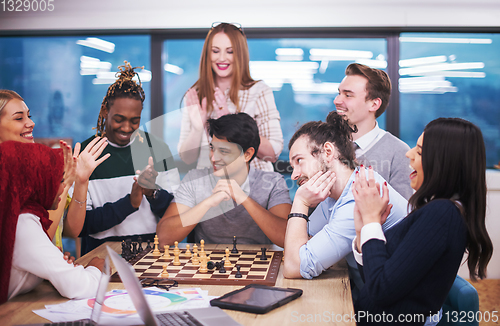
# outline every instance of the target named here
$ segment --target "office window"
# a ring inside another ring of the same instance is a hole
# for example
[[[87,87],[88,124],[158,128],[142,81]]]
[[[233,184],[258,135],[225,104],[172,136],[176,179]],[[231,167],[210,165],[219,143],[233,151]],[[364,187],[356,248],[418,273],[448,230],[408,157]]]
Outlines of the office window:
[[[500,51],[500,34],[417,33],[401,33],[400,38],[400,73],[401,77],[399,82],[400,98],[400,138],[411,146],[415,146],[417,139],[428,122],[439,117],[459,117],[470,121],[481,128],[486,143],[487,166],[491,167],[499,162],[500,154],[500,112],[499,108],[500,98],[500,63],[497,58]]]
[[[140,70],[146,97],[142,117],[143,121],[150,119],[150,36],[80,36],[78,37],[0,37],[0,88],[13,90],[19,93],[24,99],[31,112],[32,118],[35,123],[34,134],[35,138],[72,138],[74,142],[82,141],[96,132],[92,129],[96,124],[101,104],[109,86],[114,80],[114,74],[126,59],[134,66],[144,66],[145,70]]]
[[[284,148],[279,160],[288,161],[288,142],[299,125],[312,120],[324,120],[329,112],[335,109],[333,101],[338,92],[338,86],[344,76],[345,69],[350,62],[358,62],[382,69],[387,68],[387,43],[385,39],[351,39],[285,38],[280,39],[248,39],[251,76],[257,80],[263,80],[273,89],[276,104],[281,116],[281,124],[284,136]],[[184,93],[197,81],[199,72],[199,63],[204,40],[185,40],[171,39],[164,42],[163,62],[164,70],[164,99],[166,116],[164,137],[172,150],[176,152],[180,131],[180,114],[179,110]],[[385,128],[385,114],[379,118],[380,127]]]

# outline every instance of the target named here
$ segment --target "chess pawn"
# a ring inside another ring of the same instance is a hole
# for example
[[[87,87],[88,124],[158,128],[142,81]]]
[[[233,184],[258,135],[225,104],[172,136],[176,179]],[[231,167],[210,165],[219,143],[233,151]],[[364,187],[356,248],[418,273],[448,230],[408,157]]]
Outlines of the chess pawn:
[[[226,259],[225,257],[224,267],[232,267],[232,265],[229,259],[229,250],[227,247],[225,250]]]
[[[189,258],[191,258],[192,254],[190,250],[190,246],[188,243],[186,246],[185,256]]]
[[[173,264],[174,266],[178,266],[182,265],[180,263],[179,256],[179,252],[174,252],[174,259]]]
[[[175,255],[179,256],[180,254],[180,249],[178,247],[178,243],[177,241],[174,242],[174,246],[173,253],[175,258]]]
[[[198,266],[200,263],[199,258],[198,260],[198,256],[196,252],[194,252],[192,258],[192,265]]]
[[[206,273],[208,272],[207,263],[207,259],[206,257],[202,257],[201,260],[201,264],[199,270],[200,273]]]
[[[194,253],[198,254],[198,247],[196,243],[193,245],[193,255]]]
[[[164,245],[164,253],[163,258],[170,258],[169,250],[169,246],[168,245]]]
[[[169,274],[167,270],[167,264],[164,264],[163,266],[163,270],[161,274],[161,277],[164,278],[168,278],[169,276]]]

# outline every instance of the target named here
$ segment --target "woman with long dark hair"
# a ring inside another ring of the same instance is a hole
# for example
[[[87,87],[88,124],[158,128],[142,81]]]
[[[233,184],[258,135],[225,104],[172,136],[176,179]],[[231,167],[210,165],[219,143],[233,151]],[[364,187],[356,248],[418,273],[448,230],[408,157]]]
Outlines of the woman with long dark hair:
[[[256,81],[250,76],[249,55],[246,37],[241,27],[231,23],[214,23],[206,37],[201,56],[199,78],[184,96],[185,109],[183,111],[180,140],[178,148],[180,157],[185,163],[190,164],[197,162],[197,168],[210,167],[208,140],[208,135],[206,129],[206,122],[210,117],[215,119],[226,114],[244,112],[256,120],[259,129],[260,145],[257,156],[252,162],[253,167],[268,171],[274,171],[272,163],[276,161],[283,148],[283,137],[280,122],[280,116],[276,106],[271,88],[261,81]]]
[[[418,140],[416,146],[407,153],[413,171],[410,175],[411,185],[416,191],[409,201],[411,212],[404,220],[384,234],[380,226],[390,209],[388,202],[389,194],[386,185],[382,185],[382,198],[373,177],[373,170],[368,168],[368,181],[362,168],[354,183],[355,211],[355,220],[357,236],[353,242],[353,250],[365,280],[365,285],[355,306],[358,318],[358,325],[402,323],[406,325],[422,325],[440,310],[454,281],[464,253],[469,253],[467,262],[471,280],[486,278],[486,266],[491,258],[493,247],[485,226],[486,194],[486,183],[485,179],[486,159],[483,137],[479,128],[470,122],[456,118],[441,118],[430,122]]]

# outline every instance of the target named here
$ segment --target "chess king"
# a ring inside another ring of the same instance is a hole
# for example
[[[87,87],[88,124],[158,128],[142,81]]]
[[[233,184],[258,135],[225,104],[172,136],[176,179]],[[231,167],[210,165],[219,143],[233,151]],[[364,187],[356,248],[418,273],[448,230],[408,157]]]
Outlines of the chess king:
[[[171,204],[158,224],[157,232],[161,245],[170,245],[185,238],[193,230],[196,243],[203,239],[208,243],[231,243],[234,235],[238,238],[238,242],[244,244],[265,244],[274,243],[283,247],[288,214],[291,208],[291,201],[285,180],[279,173],[262,171],[251,167],[250,163],[255,157],[260,144],[260,138],[255,120],[245,113],[224,115],[218,119],[209,119],[206,124],[211,139],[210,150],[211,168],[191,170],[183,179]]]
[[[293,169],[292,179],[297,181],[299,187],[296,193],[288,222],[285,241],[285,255],[283,275],[287,278],[302,278],[310,279],[317,276],[346,256],[348,264],[354,295],[363,285],[352,251],[351,243],[356,234],[354,222],[354,207],[355,203],[351,187],[355,177],[356,170],[355,153],[352,144],[352,130],[345,118],[335,112],[330,112],[325,122],[317,121],[309,122],[300,127],[289,142],[290,163]],[[389,185],[390,202],[393,207],[383,226],[385,231],[406,216],[407,201]],[[382,184],[386,181],[375,172],[376,182]],[[309,217],[309,209],[317,207]]]

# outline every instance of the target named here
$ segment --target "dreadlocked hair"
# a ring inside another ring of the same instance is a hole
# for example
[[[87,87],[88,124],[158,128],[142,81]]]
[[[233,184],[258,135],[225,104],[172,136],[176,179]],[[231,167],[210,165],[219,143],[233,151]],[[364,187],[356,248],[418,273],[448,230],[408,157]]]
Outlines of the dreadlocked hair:
[[[97,125],[94,129],[96,129],[96,136],[100,136],[104,137],[106,135],[105,126],[107,113],[109,112],[109,108],[113,105],[115,99],[120,98],[130,98],[140,100],[142,104],[145,99],[145,94],[141,84],[139,74],[134,70],[138,68],[144,69],[144,66],[140,67],[132,67],[130,63],[124,60],[125,64],[118,67],[120,71],[114,76],[119,75],[117,80],[109,87],[107,93],[102,102],[98,118]],[[137,83],[132,79],[137,75],[139,81]]]

